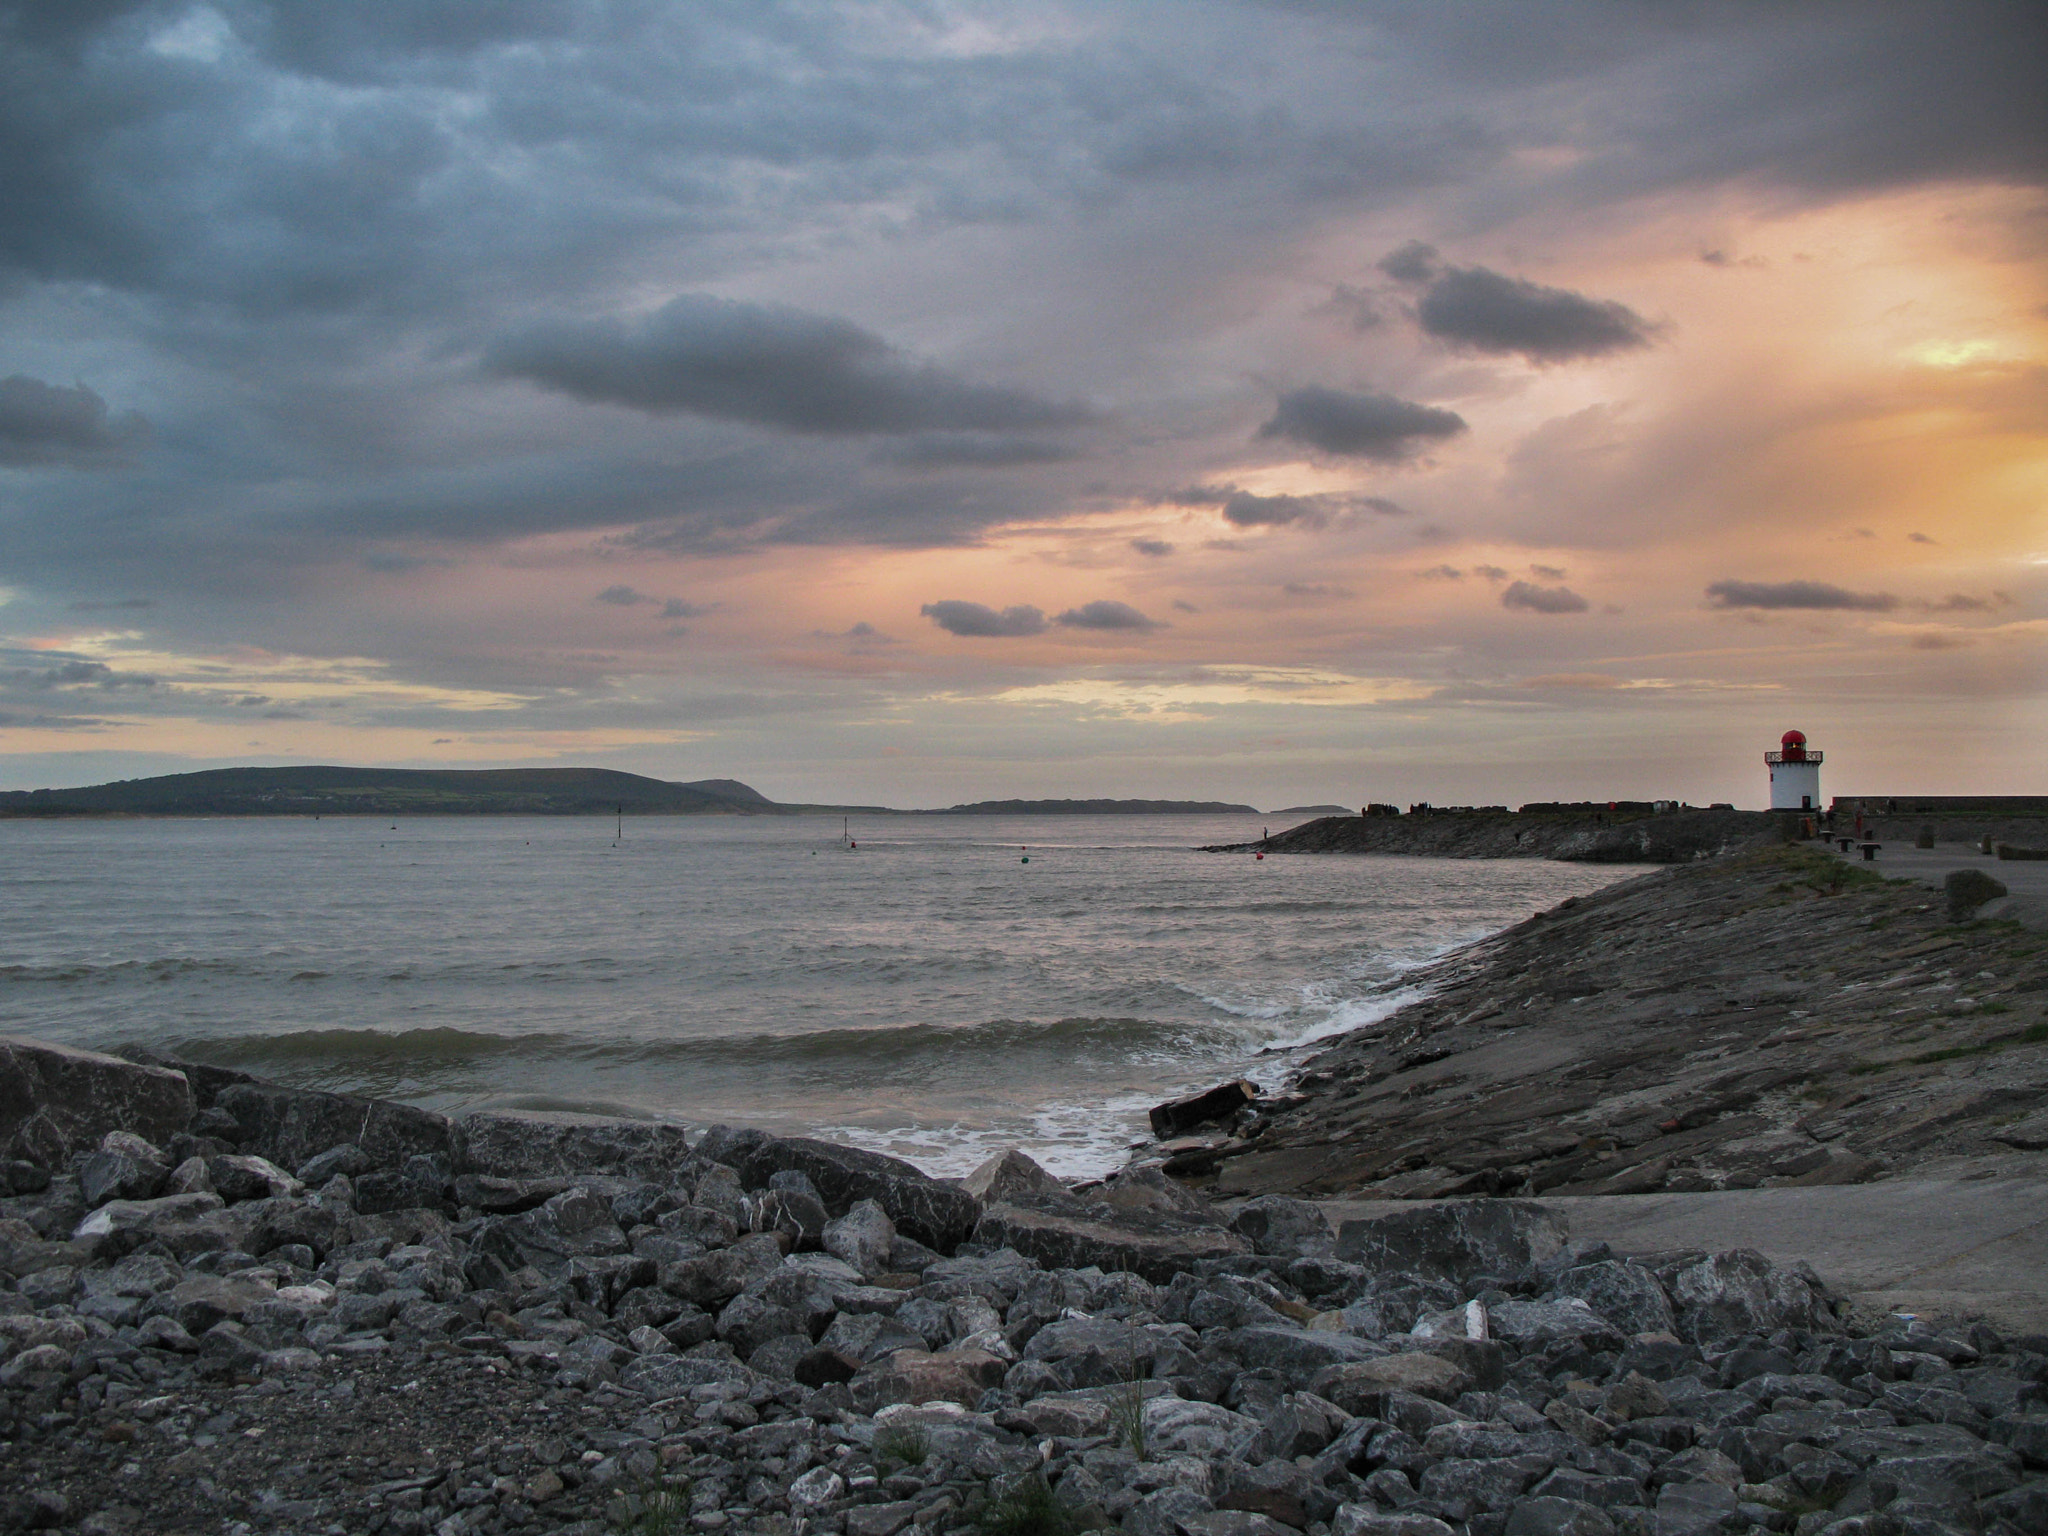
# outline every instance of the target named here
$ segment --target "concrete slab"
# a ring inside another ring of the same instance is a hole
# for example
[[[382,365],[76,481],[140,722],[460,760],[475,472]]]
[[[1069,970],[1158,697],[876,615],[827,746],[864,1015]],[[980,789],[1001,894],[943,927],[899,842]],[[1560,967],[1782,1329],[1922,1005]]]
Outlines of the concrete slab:
[[[1620,1253],[1637,1254],[1676,1249],[1754,1248],[1778,1263],[1808,1262],[1828,1282],[1850,1295],[1859,1316],[1895,1311],[1983,1319],[2010,1333],[2048,1333],[2048,1182],[2036,1177],[1896,1179],[1855,1186],[1550,1198],[1537,1202],[1565,1217],[1574,1243],[1606,1242]],[[1412,1208],[1415,1201],[1321,1201],[1333,1224]]]
[[[1870,867],[1888,878],[1910,878],[1938,889],[1951,871],[1975,868],[2006,885],[2010,894],[1986,904],[1975,916],[2014,920],[2032,931],[2048,931],[2048,861],[2003,860],[1977,852],[1968,845],[1943,845],[1931,850],[1916,849],[1909,842],[1887,841]],[[1828,852],[1847,861],[1861,863],[1861,855],[1853,848],[1844,856],[1832,843],[1825,845]]]

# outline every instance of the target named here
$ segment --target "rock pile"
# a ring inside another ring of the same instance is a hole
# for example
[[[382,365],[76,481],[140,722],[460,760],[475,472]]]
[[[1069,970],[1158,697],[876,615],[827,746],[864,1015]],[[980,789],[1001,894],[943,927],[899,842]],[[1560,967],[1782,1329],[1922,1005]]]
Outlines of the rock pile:
[[[1905,1318],[1852,1338],[1821,1281],[1745,1252],[1626,1257],[1581,1247],[1541,1207],[1496,1199],[1417,1208],[1331,1232],[1316,1205],[1267,1195],[1225,1214],[1151,1169],[1071,1190],[1013,1151],[965,1182],[933,1180],[904,1162],[819,1141],[716,1127],[691,1147],[674,1126],[562,1116],[478,1115],[458,1123],[405,1107],[283,1089],[192,1068],[192,1123],[159,1142],[117,1129],[56,1165],[8,1162],[0,1236],[0,1530],[394,1533],[757,1531],[794,1536],[918,1536],[973,1527],[1011,1536],[1116,1528],[1141,1536],[1387,1536],[1768,1531],[2022,1533],[2048,1529],[2048,1341],[1945,1331]]]

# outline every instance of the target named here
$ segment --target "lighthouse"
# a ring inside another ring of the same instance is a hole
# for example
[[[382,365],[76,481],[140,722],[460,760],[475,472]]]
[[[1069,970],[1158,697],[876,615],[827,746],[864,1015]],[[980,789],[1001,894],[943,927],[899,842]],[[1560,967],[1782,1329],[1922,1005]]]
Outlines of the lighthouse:
[[[1808,747],[1806,735],[1795,729],[1784,732],[1779,750],[1765,752],[1765,759],[1770,775],[1772,810],[1812,811],[1820,806],[1819,769],[1824,754]]]

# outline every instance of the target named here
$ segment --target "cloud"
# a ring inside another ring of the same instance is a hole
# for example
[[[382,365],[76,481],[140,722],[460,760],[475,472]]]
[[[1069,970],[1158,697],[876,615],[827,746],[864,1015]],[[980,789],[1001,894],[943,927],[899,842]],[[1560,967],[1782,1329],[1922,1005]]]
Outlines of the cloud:
[[[641,592],[629,585],[615,584],[596,593],[592,601],[608,605],[625,607],[647,605],[659,606],[659,617],[669,620],[677,620],[699,617],[711,610],[678,598],[661,598]]]
[[[1899,606],[1899,599],[1890,593],[1858,593],[1825,583],[1801,580],[1779,583],[1760,583],[1724,579],[1710,584],[1705,590],[1714,607],[1725,609],[1891,611]]]
[[[1551,615],[1584,612],[1591,606],[1586,599],[1564,587],[1543,587],[1517,579],[1501,593],[1501,603],[1505,608]]]
[[[1472,568],[1474,573],[1490,581],[1499,582],[1507,579],[1510,573],[1506,570],[1497,566],[1488,564],[1476,565]]]
[[[871,456],[876,462],[914,469],[963,468],[1014,468],[1067,462],[1080,457],[1079,451],[1065,444],[1027,438],[1011,438],[988,434],[948,434],[923,434],[878,446]]]
[[[901,434],[935,431],[1032,431],[1083,424],[1090,414],[1078,405],[1046,400],[1022,390],[977,384],[912,358],[850,321],[795,309],[686,294],[639,321],[559,319],[499,336],[484,352],[485,369],[504,376],[524,378],[585,402],[617,404],[656,414],[680,412],[818,435]]]
[[[1281,588],[1284,595],[1295,598],[1313,601],[1324,601],[1350,599],[1357,595],[1353,590],[1340,585],[1321,583],[1287,582]]]
[[[1141,554],[1154,558],[1162,558],[1174,554],[1175,547],[1171,542],[1149,538],[1133,538],[1129,542],[1132,549]]]
[[[1067,627],[1094,631],[1146,632],[1164,626],[1128,604],[1111,600],[1096,600],[1058,614],[1054,622]]]
[[[1568,290],[1544,286],[1477,267],[1448,269],[1435,276],[1416,307],[1423,331],[1460,349],[1489,354],[1517,354],[1538,365],[1601,356],[1648,346],[1656,333],[1650,323],[1619,302],[1593,300]]]
[[[1402,400],[1383,393],[1351,393],[1320,386],[1309,386],[1280,395],[1275,414],[1257,431],[1258,438],[1296,441],[1330,454],[1357,457],[1380,463],[1395,463],[1408,459],[1430,443],[1463,433],[1468,425],[1455,412]]]
[[[82,383],[66,389],[19,373],[0,380],[0,466],[19,468],[58,466],[86,469],[104,469],[122,463],[149,434],[148,422],[136,411],[113,416],[103,398]]]
[[[920,610],[921,616],[929,618],[942,629],[955,636],[971,638],[1012,638],[1041,634],[1046,628],[1045,616],[1040,609],[1026,605],[1013,606],[999,612],[983,604],[957,600],[944,600],[924,605]]]
[[[1377,263],[1379,270],[1399,282],[1410,284],[1421,284],[1429,281],[1438,271],[1437,252],[1435,248],[1421,241],[1411,241],[1384,257]]]
[[[1301,525],[1321,527],[1328,521],[1328,509],[1319,499],[1286,495],[1262,496],[1246,491],[1235,491],[1226,498],[1222,507],[1224,518],[1240,527]]]
[[[1910,542],[1928,545],[1936,545],[1939,541],[1922,532],[1915,531],[1908,533],[1907,537]]]
[[[1532,564],[1529,568],[1532,574],[1538,577],[1553,581],[1563,581],[1569,573],[1564,568],[1542,564]]]
[[[139,598],[98,601],[89,600],[73,602],[67,605],[68,611],[75,612],[137,611],[152,609],[155,605],[154,600]]]
[[[1464,571],[1445,563],[1416,572],[1419,579],[1442,580],[1463,580]]]
[[[1937,602],[1924,602],[1915,605],[1931,612],[1988,612],[2011,605],[2012,600],[2008,593],[1994,592],[1990,599],[1962,593],[1952,593]]]

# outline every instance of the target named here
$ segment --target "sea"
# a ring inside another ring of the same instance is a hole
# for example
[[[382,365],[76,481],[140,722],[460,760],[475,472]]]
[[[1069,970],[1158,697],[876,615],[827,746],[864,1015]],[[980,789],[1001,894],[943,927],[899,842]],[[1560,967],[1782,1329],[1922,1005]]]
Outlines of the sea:
[[[1099,1174],[1122,1161],[1156,1102],[1239,1076],[1276,1087],[1321,1040],[1378,1024],[1423,991],[1418,969],[1455,947],[1635,872],[1634,867],[1382,856],[1266,856],[1198,850],[1282,830],[1282,821],[1239,816],[921,817],[347,818],[0,821],[0,1030],[101,1050],[137,1044],[297,1086],[381,1096],[453,1113],[486,1107],[570,1110],[816,1134],[898,1154],[939,1175],[960,1175],[1000,1148],[1017,1145],[1063,1176]]]

